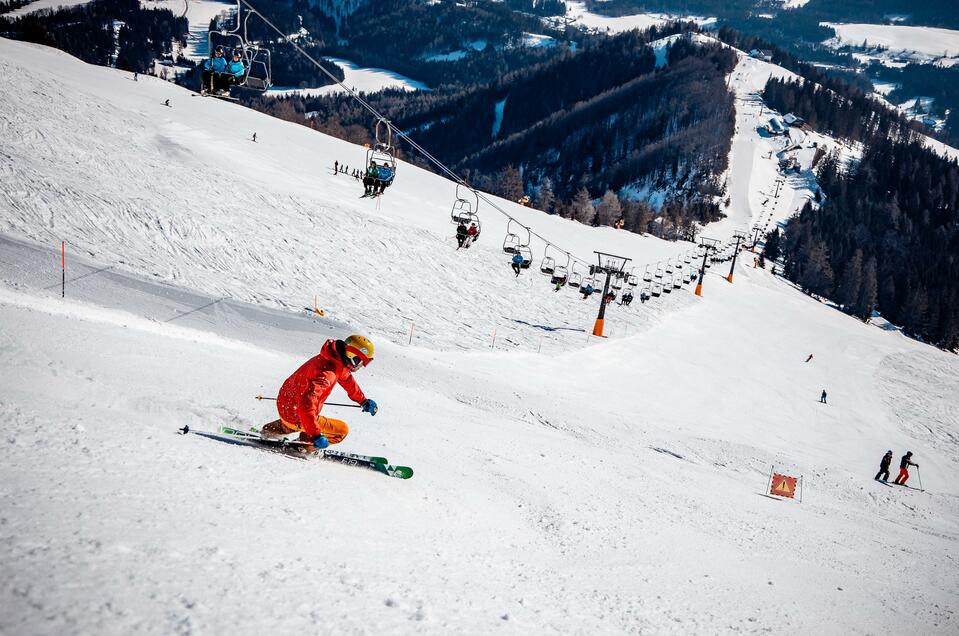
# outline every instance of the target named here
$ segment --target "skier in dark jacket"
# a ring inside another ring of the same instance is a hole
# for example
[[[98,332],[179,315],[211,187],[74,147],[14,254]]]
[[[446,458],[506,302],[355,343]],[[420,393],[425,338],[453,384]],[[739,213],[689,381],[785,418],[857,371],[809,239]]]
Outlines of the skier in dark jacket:
[[[824,388],[821,394],[821,400],[820,398],[821,403],[826,404],[827,393],[825,389]]]
[[[464,223],[460,222],[456,229],[456,237],[458,244],[458,249],[463,247],[468,237],[468,232],[467,228]]]
[[[918,469],[918,464],[911,461],[912,456],[912,452],[908,451],[901,459],[900,466],[900,472],[894,483],[901,485],[905,485],[909,477],[908,466],[916,466]]]
[[[893,450],[888,450],[881,460],[880,469],[875,478],[875,480],[888,481],[889,475],[889,469],[893,456]]]

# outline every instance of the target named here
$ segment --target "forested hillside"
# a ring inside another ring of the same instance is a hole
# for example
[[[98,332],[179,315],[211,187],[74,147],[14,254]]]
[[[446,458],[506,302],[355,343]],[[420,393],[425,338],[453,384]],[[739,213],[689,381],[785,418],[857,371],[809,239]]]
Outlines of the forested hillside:
[[[725,75],[735,66],[736,55],[727,48],[686,37],[677,38],[665,51],[660,69],[649,41],[692,28],[676,24],[644,33],[630,32],[599,40],[577,52],[570,51],[551,62],[516,71],[489,85],[464,90],[413,94],[388,93],[371,97],[374,106],[454,169],[468,175],[472,184],[514,199],[525,194],[533,195],[539,208],[588,222],[615,224],[622,216],[618,211],[632,199],[644,199],[654,192],[672,202],[668,209],[680,220],[706,222],[720,217],[718,174],[725,170],[733,124],[733,101],[725,85]],[[369,114],[344,98],[294,98],[280,102],[258,101],[257,106],[304,120],[307,112],[317,113],[311,125],[347,136],[365,135]],[[596,215],[591,202],[608,192],[622,195],[615,212]],[[645,232],[648,215],[626,215],[626,228]]]
[[[866,319],[876,310],[909,333],[951,350],[959,346],[959,163],[949,161],[915,143],[883,139],[870,146],[850,174],[844,174],[838,157],[826,157],[819,171],[820,183],[828,199],[818,210],[809,205],[787,224],[784,243],[785,275],[809,292],[833,298],[849,312]]]

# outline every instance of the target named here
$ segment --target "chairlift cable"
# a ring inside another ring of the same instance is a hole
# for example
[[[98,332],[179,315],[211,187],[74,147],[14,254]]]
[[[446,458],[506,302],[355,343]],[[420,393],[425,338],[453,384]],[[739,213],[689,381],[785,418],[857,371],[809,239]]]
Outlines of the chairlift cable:
[[[477,197],[507,218],[523,225],[520,221],[505,211],[483,193],[470,187],[467,182],[405,133],[397,128],[368,102],[360,96],[358,92],[345,84],[329,71],[324,66],[280,29],[262,13],[247,0],[237,0],[239,4],[246,6],[250,13],[255,14],[298,52],[360,104],[378,120],[384,122],[389,129],[395,132],[398,138],[405,140],[408,144],[453,181],[473,190]],[[589,262],[579,258],[570,252],[558,246],[528,227],[524,226],[531,235],[555,247],[569,256],[572,260],[588,266]]]

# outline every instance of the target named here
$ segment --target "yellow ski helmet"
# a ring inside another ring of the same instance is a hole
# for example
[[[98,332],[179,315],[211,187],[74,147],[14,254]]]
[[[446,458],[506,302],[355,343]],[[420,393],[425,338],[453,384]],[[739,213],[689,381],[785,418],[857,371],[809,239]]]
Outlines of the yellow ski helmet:
[[[346,355],[354,369],[368,365],[374,359],[374,347],[371,341],[363,335],[352,335],[344,340],[345,345]]]

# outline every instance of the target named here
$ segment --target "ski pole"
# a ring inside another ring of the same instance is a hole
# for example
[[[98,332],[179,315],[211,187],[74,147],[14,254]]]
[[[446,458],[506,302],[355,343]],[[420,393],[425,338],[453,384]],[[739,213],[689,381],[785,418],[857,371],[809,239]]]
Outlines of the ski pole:
[[[324,406],[344,407],[351,408],[362,408],[362,405],[357,404],[353,404],[335,403],[325,402]],[[275,401],[278,399],[275,397],[266,397],[262,395],[255,396],[255,399],[260,400],[270,400]]]
[[[919,470],[919,466],[917,464],[916,468],[917,478],[919,482],[920,492],[924,492],[921,481],[921,475]]]

